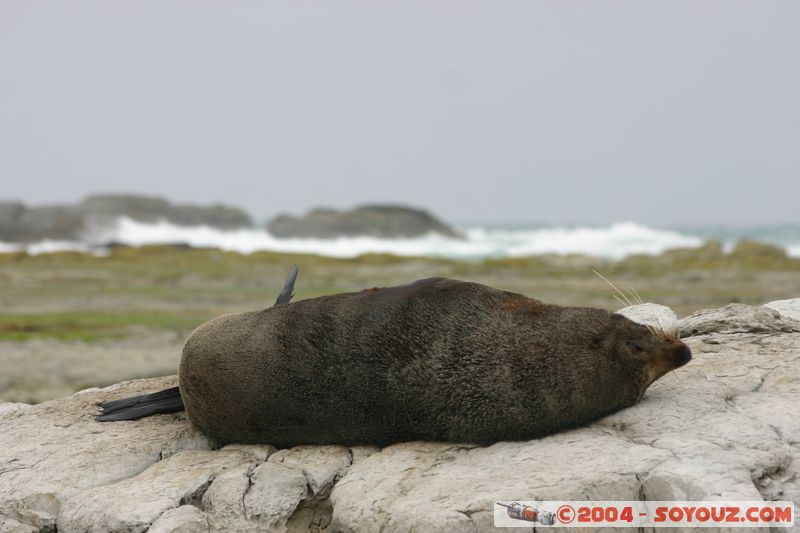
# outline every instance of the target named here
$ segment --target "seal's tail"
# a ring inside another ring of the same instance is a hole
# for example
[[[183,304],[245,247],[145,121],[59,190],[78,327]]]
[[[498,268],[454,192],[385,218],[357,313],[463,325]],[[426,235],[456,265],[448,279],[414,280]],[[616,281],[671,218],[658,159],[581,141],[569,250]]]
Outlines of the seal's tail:
[[[157,392],[123,399],[100,403],[101,413],[95,417],[97,421],[102,422],[129,420],[134,420],[156,414],[180,412],[184,407],[179,388],[175,387]]]

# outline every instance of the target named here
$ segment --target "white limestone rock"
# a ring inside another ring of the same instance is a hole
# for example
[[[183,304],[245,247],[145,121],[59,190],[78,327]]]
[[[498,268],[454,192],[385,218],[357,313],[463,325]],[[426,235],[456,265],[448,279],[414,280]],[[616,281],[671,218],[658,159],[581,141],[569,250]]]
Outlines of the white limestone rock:
[[[23,403],[0,403],[0,419],[8,417],[33,406]]]
[[[167,511],[181,505],[197,503],[216,475],[228,469],[251,461],[250,457],[242,452],[232,451],[211,453],[200,450],[186,450],[155,463],[139,475],[119,481],[110,485],[87,489],[63,501],[58,518],[59,530],[69,532],[146,531],[157,518]]]
[[[64,501],[85,490],[113,484],[137,475],[175,450],[211,449],[211,441],[189,424],[184,414],[162,415],[134,422],[102,424],[95,421],[96,405],[100,398],[109,400],[175,386],[177,380],[173,377],[131,381],[107,388],[101,393],[83,393],[21,409],[0,419],[0,514],[35,525],[52,523]],[[52,505],[42,505],[52,498]]]
[[[784,317],[795,320],[800,321],[800,298],[789,299],[777,300],[766,303],[763,307],[768,307],[777,311]]]
[[[733,303],[721,308],[701,310],[679,320],[677,324],[678,333],[680,338],[711,333],[755,333],[800,332],[800,322],[784,316],[773,308],[762,306],[752,306],[743,304]]]
[[[469,531],[492,531],[493,503],[498,500],[553,499],[675,499],[790,500],[800,505],[800,417],[796,416],[800,385],[800,331],[794,321],[767,307],[733,306],[694,314],[682,324],[694,332],[686,341],[695,355],[691,363],[656,381],[637,405],[577,429],[526,442],[502,442],[486,447],[448,443],[408,442],[386,447],[301,446],[277,451],[269,445],[230,445],[218,450],[181,415],[160,415],[136,421],[100,424],[93,420],[96,402],[174,387],[175,377],[133,381],[36,405],[2,410],[0,417],[0,531],[244,531]]]
[[[252,472],[252,488],[244,495],[244,502],[247,520],[263,524],[268,527],[284,524],[308,495],[308,483],[302,469],[269,461],[262,464]]]
[[[287,450],[282,450],[271,456],[269,462],[279,462],[285,465],[299,467],[307,478],[310,489],[314,495],[327,492],[336,480],[338,480],[351,463],[352,457],[347,448],[340,446],[298,446]]]
[[[676,326],[678,318],[675,312],[670,308],[663,305],[652,303],[645,303],[625,307],[615,312],[635,322],[651,326],[672,334],[677,333]]]
[[[149,533],[197,533],[210,532],[210,528],[205,513],[193,505],[181,505],[181,506],[168,510],[157,519],[147,531]]]

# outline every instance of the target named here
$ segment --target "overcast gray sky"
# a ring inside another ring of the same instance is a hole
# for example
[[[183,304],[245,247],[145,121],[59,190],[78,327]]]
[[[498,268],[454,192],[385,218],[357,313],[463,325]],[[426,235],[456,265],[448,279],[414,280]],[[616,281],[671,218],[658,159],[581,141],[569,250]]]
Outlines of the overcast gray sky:
[[[162,195],[181,202],[222,202],[240,205],[259,218],[320,205],[345,207],[365,202],[399,202],[425,206],[453,221],[605,222],[623,219],[661,225],[709,223],[739,224],[800,222],[800,1],[488,1],[316,2],[98,1],[40,2],[0,0],[0,198],[21,199],[32,204],[73,201],[95,191],[128,191]]]

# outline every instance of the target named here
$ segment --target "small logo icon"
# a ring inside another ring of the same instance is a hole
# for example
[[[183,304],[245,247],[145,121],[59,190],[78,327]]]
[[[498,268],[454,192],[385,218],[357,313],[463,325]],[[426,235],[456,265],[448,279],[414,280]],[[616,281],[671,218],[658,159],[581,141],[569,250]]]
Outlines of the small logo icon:
[[[553,525],[555,522],[555,518],[552,512],[544,511],[531,506],[523,505],[518,502],[513,502],[508,504],[497,502],[497,505],[505,507],[510,518],[520,520],[531,522],[537,522],[543,525]]]
[[[569,505],[562,505],[557,509],[556,515],[561,523],[566,524],[570,523],[574,520],[576,515],[575,511],[573,507]]]

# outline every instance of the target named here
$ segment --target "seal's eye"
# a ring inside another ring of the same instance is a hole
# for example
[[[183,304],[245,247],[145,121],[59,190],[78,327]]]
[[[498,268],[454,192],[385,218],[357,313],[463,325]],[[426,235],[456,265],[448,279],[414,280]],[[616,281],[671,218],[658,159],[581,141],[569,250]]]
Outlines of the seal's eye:
[[[644,349],[641,344],[637,341],[633,340],[626,341],[626,345],[631,352],[636,353],[640,353],[644,352]]]

